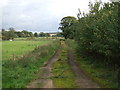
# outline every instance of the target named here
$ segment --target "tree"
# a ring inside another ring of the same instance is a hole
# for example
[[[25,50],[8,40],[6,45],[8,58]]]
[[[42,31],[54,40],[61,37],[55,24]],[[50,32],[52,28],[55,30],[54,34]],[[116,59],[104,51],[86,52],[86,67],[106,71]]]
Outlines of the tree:
[[[16,36],[14,28],[9,28],[8,35],[8,39],[12,39],[13,40]]]
[[[20,34],[21,37],[26,37],[26,36],[22,31]]]
[[[50,37],[49,33],[45,33],[45,37]]]
[[[55,36],[56,37],[63,37],[62,32],[58,32]]]
[[[38,37],[38,35],[36,31],[34,34],[34,37]]]
[[[6,29],[2,29],[2,40],[9,40],[8,36],[8,32],[6,31],[4,30]]]
[[[39,36],[41,37],[45,37],[45,33],[41,32],[40,32]]]
[[[9,28],[9,31],[7,31],[4,29],[3,28],[1,32],[2,36],[2,40],[6,40],[13,39],[19,37],[34,37],[34,34],[31,32],[25,31],[27,30],[19,31],[15,31],[14,28]]]
[[[31,32],[29,32],[30,37],[33,37],[35,35]]]
[[[89,7],[90,8],[89,13],[82,15],[81,14],[81,13],[78,14],[79,20],[78,19],[79,22],[77,26],[75,26],[76,28],[76,40],[78,44],[79,48],[79,51],[89,54],[92,56],[96,55],[101,57],[105,57],[105,59],[102,59],[101,62],[106,62],[106,64],[111,63],[115,65],[116,64],[120,64],[119,57],[120,59],[120,48],[119,50],[120,42],[120,31],[119,27],[120,25],[118,24],[119,22],[119,18],[118,13],[120,3],[116,2],[108,3],[104,3],[102,6],[100,2],[96,2],[95,4],[90,4]],[[82,16],[84,17],[81,17]]]
[[[66,39],[69,38],[73,38],[74,36],[74,32],[75,32],[73,28],[74,28],[73,25],[73,24],[77,22],[77,19],[75,17],[71,16],[68,16],[61,19],[59,30],[60,29],[61,29],[63,33],[63,35]]]
[[[24,37],[30,37],[29,32],[25,30],[23,30],[22,33],[24,33]]]

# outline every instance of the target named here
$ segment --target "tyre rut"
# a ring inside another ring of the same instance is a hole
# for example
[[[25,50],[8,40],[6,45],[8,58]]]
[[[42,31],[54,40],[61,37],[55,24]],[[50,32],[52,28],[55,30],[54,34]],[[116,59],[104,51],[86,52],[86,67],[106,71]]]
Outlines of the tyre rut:
[[[72,70],[76,77],[76,85],[81,88],[100,88],[100,86],[89,77],[81,70],[77,63],[74,59],[74,57],[71,49],[69,47],[68,49],[68,60],[70,61],[68,61],[72,69]]]
[[[62,49],[58,49],[56,52],[48,61],[44,66],[44,67],[41,68],[39,74],[38,72],[39,78],[35,80],[33,80],[30,84],[29,82],[28,86],[25,87],[29,88],[55,88],[54,84],[53,86],[53,82],[50,78],[48,78],[52,76],[51,69],[53,63],[58,60],[58,56],[61,50]]]

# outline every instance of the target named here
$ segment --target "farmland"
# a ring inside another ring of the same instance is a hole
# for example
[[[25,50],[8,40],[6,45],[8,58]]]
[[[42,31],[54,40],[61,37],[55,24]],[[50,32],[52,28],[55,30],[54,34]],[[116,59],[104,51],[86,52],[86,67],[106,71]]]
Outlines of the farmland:
[[[62,18],[58,28],[63,32],[54,33],[50,33],[36,32],[34,33],[30,31],[16,31],[13,27],[8,30],[2,29],[2,42],[3,47],[1,51],[2,51],[2,87],[5,88],[62,88],[89,88],[101,88],[99,89],[106,88],[111,88],[112,90],[116,90],[120,89],[120,28],[118,22],[120,22],[120,19],[117,14],[118,12],[120,14],[118,11],[120,4],[120,2],[112,2],[108,3],[96,2],[95,3],[89,2],[89,11],[85,13],[78,9],[77,18],[73,16],[67,16]]]
[[[25,87],[31,80],[35,78],[35,74],[38,72],[39,68],[43,66],[44,62],[46,62],[54,53],[58,48],[59,44],[57,40],[56,41],[52,41],[51,40],[47,41],[13,41],[11,42],[7,41],[3,41],[3,49],[8,50],[13,50],[11,48],[11,47],[17,50],[15,51],[11,51],[15,53],[15,55],[21,55],[24,51],[24,53],[23,57],[18,58],[15,60],[3,60],[2,67],[2,87],[6,88],[4,87],[10,88],[10,87],[14,88]],[[9,59],[8,57],[11,55],[10,51],[8,52],[10,53],[5,56],[7,56],[7,58],[4,59]],[[26,45],[26,48],[23,48],[23,46],[25,47]],[[3,55],[6,54],[5,51]],[[13,46],[13,45],[17,45],[18,46]],[[22,50],[22,52],[18,52],[20,51]],[[6,45],[6,49],[5,47]]]
[[[17,57],[18,55],[18,57],[21,56],[22,56],[27,53],[33,50],[34,48],[39,46],[42,45],[48,44],[50,41],[51,40],[43,40],[45,41],[41,40],[43,41],[3,41],[2,44],[2,54],[3,54],[2,58],[3,60],[16,59]]]

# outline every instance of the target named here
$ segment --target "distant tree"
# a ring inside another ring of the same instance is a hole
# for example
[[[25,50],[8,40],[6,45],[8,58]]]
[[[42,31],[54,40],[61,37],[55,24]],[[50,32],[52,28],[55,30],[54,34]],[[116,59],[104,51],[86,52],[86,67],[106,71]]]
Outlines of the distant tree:
[[[2,29],[2,40],[8,40],[9,39],[8,36],[8,32],[6,31],[4,30],[6,29]]]
[[[38,37],[38,33],[36,31],[34,34],[34,37]]]
[[[7,31],[4,29],[1,30],[2,38],[2,40],[6,40],[13,39],[19,37],[34,37],[34,34],[31,32],[25,31],[27,30],[19,31],[15,31],[14,28],[9,28],[9,31]]]
[[[20,33],[21,37],[26,37],[26,35],[22,32]]]
[[[4,29],[2,29],[2,40],[6,40],[13,39],[18,36],[15,34],[15,32],[14,28],[9,28],[9,31],[7,31]]]
[[[50,37],[50,34],[49,33],[45,33],[45,37]]]
[[[45,37],[45,33],[41,32],[40,32],[39,36],[41,37]]]
[[[21,37],[20,33],[22,32],[16,31],[15,34],[19,37]]]
[[[25,37],[29,37],[30,35],[29,36],[28,31],[24,30],[21,32],[24,33]]]
[[[14,28],[9,28],[8,35],[8,39],[12,39],[13,40],[16,36]]]
[[[30,37],[34,37],[34,34],[31,32],[29,32]]]
[[[58,32],[56,36],[59,37],[63,37],[62,32]]]

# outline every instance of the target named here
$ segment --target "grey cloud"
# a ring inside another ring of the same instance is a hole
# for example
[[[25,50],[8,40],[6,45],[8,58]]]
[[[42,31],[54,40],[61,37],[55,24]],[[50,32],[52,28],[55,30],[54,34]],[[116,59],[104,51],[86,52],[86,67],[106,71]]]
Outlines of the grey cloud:
[[[58,31],[59,23],[62,17],[69,15],[71,15],[75,16],[77,12],[76,11],[76,9],[80,7],[80,6],[87,6],[80,3],[82,1],[80,0],[76,0],[77,3],[76,4],[78,5],[73,4],[73,2],[74,0],[70,3],[72,4],[64,3],[70,0],[4,0],[6,1],[6,5],[3,6],[3,12],[2,19],[3,28],[7,29],[11,27],[12,27],[19,30],[24,30],[22,29],[28,30],[34,32],[53,32]],[[78,4],[79,2],[81,5]],[[85,3],[84,0],[83,2]],[[74,11],[76,12],[75,14]],[[88,4],[87,2],[86,4]],[[89,0],[88,1],[89,3]],[[81,7],[82,8],[84,7]]]
[[[7,28],[7,29],[11,27],[14,27],[16,29],[23,29],[30,30],[34,32],[37,31],[35,32],[39,32],[43,31],[46,32],[53,31],[57,31],[57,27],[58,28],[55,22],[57,22],[56,18],[54,18],[54,17],[50,15],[49,10],[48,12],[47,7],[48,3],[42,2],[41,3],[37,2],[31,2],[26,5],[22,5],[17,2],[18,3],[14,2],[10,2],[8,5],[3,7],[4,8],[3,15],[3,28]],[[33,0],[29,0],[31,1]]]

